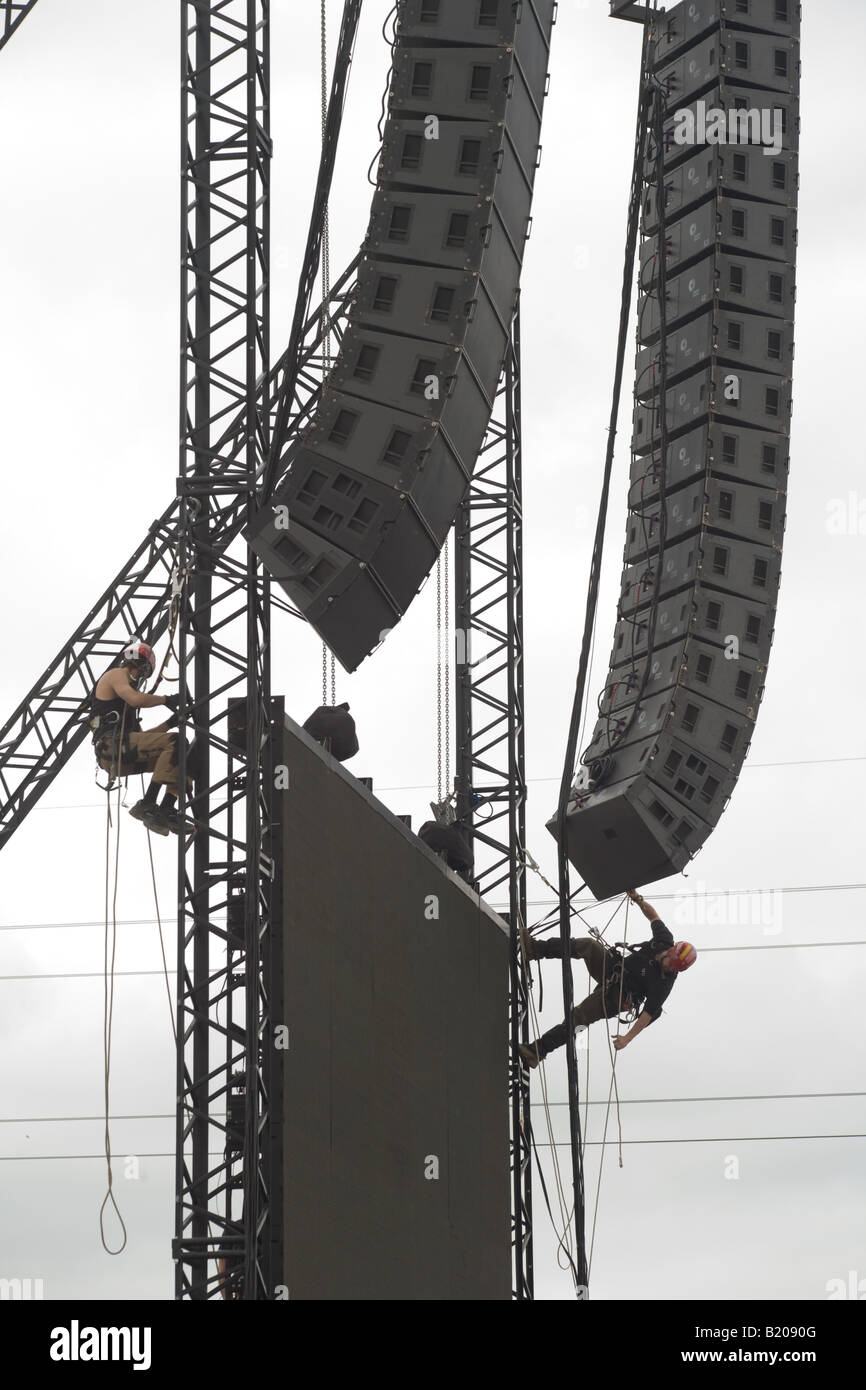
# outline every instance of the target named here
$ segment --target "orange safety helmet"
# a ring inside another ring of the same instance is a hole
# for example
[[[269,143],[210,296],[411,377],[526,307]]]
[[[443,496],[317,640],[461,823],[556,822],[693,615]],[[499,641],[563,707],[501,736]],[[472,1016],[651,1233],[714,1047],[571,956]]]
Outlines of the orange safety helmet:
[[[679,973],[687,969],[697,960],[697,954],[695,949],[689,942],[681,941],[676,943],[669,949],[668,959],[673,969]]]

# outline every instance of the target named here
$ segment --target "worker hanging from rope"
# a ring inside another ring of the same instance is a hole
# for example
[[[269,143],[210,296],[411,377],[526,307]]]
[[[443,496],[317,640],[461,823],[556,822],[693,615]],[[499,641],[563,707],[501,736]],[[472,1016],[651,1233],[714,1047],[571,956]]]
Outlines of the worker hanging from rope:
[[[99,678],[91,699],[90,727],[98,766],[113,780],[137,773],[152,772],[152,780],[142,799],[130,809],[130,815],[158,834],[180,833],[180,821],[176,807],[178,792],[177,735],[167,731],[177,719],[179,695],[146,694],[140,687],[154,674],[156,663],[154,652],[146,643],[134,638],[123,650],[119,661]],[[158,706],[167,707],[171,713],[169,719],[150,730],[142,730],[138,711]],[[164,794],[161,803],[158,799],[161,790]]]
[[[572,1029],[586,1027],[603,1018],[616,1017],[620,1012],[633,1013],[637,1016],[628,1032],[614,1039],[614,1047],[619,1051],[659,1017],[679,973],[687,969],[696,960],[696,951],[689,942],[676,942],[654,908],[632,889],[627,894],[652,924],[652,939],[628,948],[631,953],[627,958],[595,938],[570,938],[570,953],[573,958],[583,959],[597,986],[582,1003],[572,1008]],[[552,1051],[566,1042],[566,1026],[565,1022],[549,1030],[536,1043],[520,1045],[521,1058],[531,1067],[535,1067]],[[521,942],[526,959],[562,959],[562,944],[560,939],[536,943],[525,926],[521,931]]]

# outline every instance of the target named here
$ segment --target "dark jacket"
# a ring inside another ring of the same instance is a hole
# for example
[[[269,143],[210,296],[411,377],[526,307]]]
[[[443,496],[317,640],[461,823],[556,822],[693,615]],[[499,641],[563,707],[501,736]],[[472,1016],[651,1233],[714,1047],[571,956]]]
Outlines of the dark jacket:
[[[663,922],[659,919],[652,921],[653,940],[639,944],[625,959],[623,988],[632,998],[636,1005],[643,1000],[643,1008],[655,1020],[662,1014],[662,1005],[670,993],[676,980],[676,973],[665,973],[655,959],[656,955],[674,945],[674,938]]]

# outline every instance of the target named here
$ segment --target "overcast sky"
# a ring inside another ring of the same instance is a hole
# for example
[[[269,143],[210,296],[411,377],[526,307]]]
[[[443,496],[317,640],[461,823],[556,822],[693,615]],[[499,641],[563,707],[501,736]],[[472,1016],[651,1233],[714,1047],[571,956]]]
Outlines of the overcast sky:
[[[862,782],[866,761],[861,712],[866,659],[861,638],[866,526],[858,333],[863,311],[862,54],[866,45],[866,11],[860,0],[807,1],[804,15],[799,270],[789,511],[778,622],[765,699],[748,762],[722,822],[686,875],[643,890],[702,957],[673,993],[662,1020],[618,1058],[625,1166],[608,1149],[599,1201],[591,1290],[597,1299],[824,1299],[831,1279],[866,1278],[862,1138],[825,1138],[866,1133],[863,1098],[827,1094],[863,1090],[864,896]],[[171,498],[177,469],[178,21],[175,1],[42,0],[0,56],[0,238],[2,261],[0,558],[6,602],[0,610],[0,722],[6,719]],[[102,933],[105,813],[85,746],[0,855],[0,1164],[0,1277],[43,1278],[46,1298],[172,1297],[173,1161],[174,1128],[174,1056],[164,981],[159,973],[120,977],[115,1014],[112,1104],[114,1121],[115,1183],[130,1242],[115,1260],[100,1249],[97,1219],[106,1181],[100,1161],[43,1156],[100,1154],[100,1120],[102,1099]],[[562,0],[531,237],[523,280],[528,847],[552,880],[556,861],[544,823],[553,810],[572,699],[614,361],[641,31],[609,20],[605,0]],[[418,826],[436,789],[434,584],[429,584],[384,649],[336,688],[357,719],[362,751],[350,766]],[[273,351],[285,346],[312,194],[318,143],[318,3],[275,0],[273,11]],[[366,230],[378,111],[389,58],[380,31],[389,0],[367,0],[332,203],[334,276],[353,257]],[[118,971],[161,970],[146,848],[138,826],[123,817]],[[320,642],[297,622],[277,614],[273,687],[301,721],[320,700]],[[603,679],[619,584],[630,428],[624,408],[614,480],[592,699]],[[537,1190],[535,1237],[537,1297],[567,1300],[572,1291]],[[154,844],[170,962],[174,961],[174,842]],[[589,1100],[606,1101],[611,1070],[602,1028],[591,1039]],[[555,1138],[568,1135],[563,1053],[547,1066]],[[547,965],[543,1029],[559,1018],[559,965]],[[600,1149],[587,1147],[587,1200],[591,1226]],[[532,921],[546,912],[550,890],[531,878]],[[606,1106],[591,1104],[588,1140],[601,1139]],[[719,898],[720,891],[778,890],[776,895]],[[841,533],[830,524],[842,503],[852,519]],[[610,909],[597,907],[587,920],[603,927]],[[720,1099],[797,1094],[807,1099]],[[334,33],[342,6],[330,0]]]

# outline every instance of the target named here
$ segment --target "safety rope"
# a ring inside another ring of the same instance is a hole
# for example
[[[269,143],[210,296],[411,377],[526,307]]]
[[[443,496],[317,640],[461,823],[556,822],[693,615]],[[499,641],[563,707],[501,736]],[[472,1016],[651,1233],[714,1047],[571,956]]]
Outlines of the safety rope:
[[[588,670],[588,678],[590,685],[592,681],[595,653],[597,629],[597,611],[592,618],[592,631]],[[586,746],[584,742],[590,702],[584,701],[582,721],[577,746],[580,750]]]
[[[606,1028],[607,1045],[611,1061],[611,1080],[609,1088],[601,1146],[588,1261],[588,1278],[591,1274],[591,1269],[600,1196],[600,1191],[606,1148],[606,1143],[611,1105],[611,1095],[615,1093],[618,1131],[618,1155],[619,1167],[623,1168],[622,1143],[622,1128],[619,1093],[616,1077],[616,1064],[618,1057],[618,1050],[611,1047],[610,1036]],[[616,1037],[620,1036],[623,988],[626,956],[624,952],[622,965],[620,969]],[[628,898],[626,903],[623,946],[627,945],[628,925]],[[603,973],[603,982],[606,974],[607,955],[605,950]]]
[[[581,1160],[585,1160],[585,1151],[588,1140],[589,1106],[589,1085],[591,1038],[591,1030],[587,1028],[586,1065],[586,1070],[584,1096],[584,1119],[581,1134]],[[590,927],[578,909],[575,912],[587,928],[591,935],[595,935],[605,948],[603,972],[603,983],[606,975],[607,949],[604,937],[606,933],[625,900],[621,899],[603,928],[599,931]],[[588,1261],[587,1270],[587,1278],[590,1273],[590,1261]],[[595,1214],[592,1222],[595,1223]]]
[[[159,938],[163,965],[163,971],[166,988],[172,1034],[176,1047],[177,1043],[177,1031],[168,965],[167,961],[159,901],[152,846],[152,838],[150,829],[146,827],[148,850]],[[223,1298],[227,1297],[228,1279],[221,1287]],[[208,1237],[213,1240],[213,1228],[208,1220]],[[144,791],[144,775],[141,774],[142,791]],[[217,1023],[219,1020],[218,1003],[217,1005]]]
[[[446,793],[451,787],[451,735],[450,726],[451,704],[450,669],[450,610],[449,537],[446,541],[443,550],[444,621],[444,669],[443,688],[444,710],[444,782]]]
[[[322,351],[322,376],[323,388],[330,375],[332,367],[330,295],[331,283],[329,202],[325,201],[322,219],[321,253]],[[320,0],[320,30],[321,142],[323,154],[327,143],[328,102],[327,23],[327,0]],[[336,689],[335,658],[323,642],[322,658],[323,670],[323,705],[328,705],[328,685],[330,676],[330,705],[336,705]]]
[[[442,616],[442,559],[439,555],[436,564],[436,722],[437,756],[437,800],[441,804],[443,797],[443,697]]]
[[[107,1189],[99,1211],[100,1238],[104,1249],[109,1255],[120,1255],[127,1245],[127,1230],[113,1191],[110,1127],[110,1073],[117,933],[117,899],[119,871],[121,788],[118,777],[117,794],[117,817],[113,892],[110,891],[111,829],[111,790],[106,791],[106,812],[105,932],[104,941],[104,1006],[103,1029],[104,1077],[104,1109],[105,1113],[104,1142],[107,1170]],[[115,1210],[123,1235],[122,1244],[116,1249],[112,1249],[107,1242],[105,1231],[105,1210],[109,1201]],[[117,763],[121,765],[127,706],[124,704],[118,744]]]
[[[183,591],[188,575],[188,568],[181,569],[178,562],[172,570],[170,582],[171,592],[169,608],[169,627],[166,651],[155,680],[153,690],[155,694],[163,678],[175,684],[180,676],[170,677],[163,675],[169,660],[172,656],[179,668],[180,663],[178,655],[174,647],[174,640],[181,610]]]
[[[323,363],[325,378],[329,374],[331,350],[330,313],[329,297],[330,288],[329,201],[325,200],[322,223],[321,258],[323,349]],[[327,0],[321,0],[321,55],[320,70],[321,92],[321,145],[324,152],[327,136],[328,94],[327,85]]]
[[[608,439],[587,593],[585,619],[574,699],[571,714],[556,817],[560,913],[560,936],[563,944],[562,983],[564,1018],[570,1022],[573,1005],[573,981],[569,948],[571,904],[566,822],[582,717],[590,648],[600,587],[606,525],[631,307],[632,288],[644,184],[645,133],[649,104],[649,74],[651,34],[651,12],[647,6],[643,35],[635,142],[624,264],[618,339]],[[566,1043],[570,1137],[577,1243],[579,1284],[588,1285],[585,1237],[584,1183],[578,1077],[573,1031],[566,1027]]]
[[[151,831],[146,827],[149,860],[151,873],[154,900],[165,982],[173,1037],[176,1045],[177,1041],[177,1034],[170,980],[166,954],[153,855]],[[142,772],[141,776],[142,794],[144,791],[144,776]]]
[[[543,1106],[553,1169],[560,1221],[558,1226],[554,1217],[541,1170],[533,1134],[532,1140],[550,1221],[557,1238],[557,1263],[560,1269],[566,1268],[560,1257],[564,1254],[576,1289],[579,1283],[577,1268],[574,1260],[572,1231],[573,1221],[573,1207],[566,1213],[567,1202],[559,1160],[548,1096],[545,1063],[542,1057],[537,1068],[541,1089]],[[537,1043],[540,1035],[540,1027],[531,987],[527,991],[531,1045]],[[529,962],[525,953],[522,936],[519,930],[518,939],[524,977],[530,981]]]
[[[555,1186],[560,1215],[560,1225],[555,1222],[533,1135],[532,1140],[546,1207],[557,1239],[557,1263],[560,1269],[569,1268],[576,1290],[579,1283],[573,1250],[572,1231],[574,1224],[574,1205],[565,1213],[566,1200],[548,1099],[545,1064],[541,1058],[538,1069],[550,1153],[554,1166]],[[609,1036],[607,1041],[612,1063],[611,1077],[603,1135],[600,1167],[593,1214],[591,1242],[586,1274],[587,1285],[590,1275],[599,1204],[601,1176],[612,1097],[615,1094],[619,1137],[619,1166],[623,1167],[620,1101],[616,1076],[616,1053],[612,1051]],[[602,995],[606,995],[606,974],[609,949],[603,938],[625,902],[626,908],[624,937],[627,942],[628,897],[620,898],[605,925],[601,930],[588,928],[604,948],[602,975]],[[586,1028],[586,1063],[584,1083],[584,1118],[581,1133],[581,1161],[585,1155],[589,1115],[589,1091],[591,1030]],[[540,1027],[531,984],[528,993],[530,1028],[533,1043],[538,1041]],[[622,1023],[622,1003],[624,972],[620,972],[617,1018],[617,1037]],[[521,959],[526,980],[532,980],[522,939],[519,935]],[[524,855],[524,863],[545,878],[527,850]],[[579,893],[585,884],[574,891]],[[573,907],[574,915],[581,915]],[[562,1254],[568,1262],[563,1264]],[[539,971],[539,988],[542,979]]]
[[[437,757],[437,805],[434,809],[437,819],[443,815],[447,823],[453,801],[451,742],[451,693],[450,574],[449,541],[447,540],[436,560],[436,735]]]
[[[650,558],[651,544],[644,511],[638,512],[646,555],[645,581],[652,577],[652,598],[646,619],[640,619],[636,609],[630,619],[631,635],[631,676],[641,661],[642,675],[627,718],[621,721],[613,735],[610,729],[611,715],[617,687],[612,687],[607,712],[608,755],[622,744],[638,717],[652,671],[667,532],[667,464],[668,442],[667,397],[667,253],[666,188],[664,168],[664,126],[666,107],[666,93],[656,79],[650,79],[646,91],[647,121],[650,117],[654,143],[658,250],[654,260],[657,272],[657,291],[659,326],[657,405],[653,419],[653,436],[657,425],[659,434],[658,451],[653,449],[650,456],[652,469],[658,457],[658,548],[654,565]],[[646,621],[646,650],[641,658],[636,653],[638,624]],[[641,479],[641,499],[646,478]],[[651,288],[642,286],[649,297]]]
[[[558,889],[546,878],[537,862],[527,848],[524,848],[522,855],[523,866],[528,868],[538,876],[541,880],[554,894],[558,894]],[[548,916],[553,915],[550,912]]]

